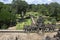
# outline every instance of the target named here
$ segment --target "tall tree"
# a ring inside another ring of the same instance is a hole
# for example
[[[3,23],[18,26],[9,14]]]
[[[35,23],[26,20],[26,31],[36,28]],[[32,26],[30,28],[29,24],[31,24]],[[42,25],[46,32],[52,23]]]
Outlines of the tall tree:
[[[56,3],[52,3],[48,5],[50,6],[49,12],[51,15],[49,16],[56,18],[57,21],[59,17],[58,16],[58,15],[60,12],[59,13],[60,5],[59,4],[55,2]]]
[[[26,13],[26,8],[27,10],[28,5],[25,1],[17,0],[14,1],[14,0],[13,1],[13,7],[17,8],[16,9],[16,11],[19,15],[20,13],[21,18],[23,18]]]

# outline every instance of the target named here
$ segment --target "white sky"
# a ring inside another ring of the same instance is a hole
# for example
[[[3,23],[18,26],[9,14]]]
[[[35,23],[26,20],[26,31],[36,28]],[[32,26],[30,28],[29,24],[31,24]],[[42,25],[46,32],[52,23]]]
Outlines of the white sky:
[[[36,4],[40,4],[45,3],[43,4],[47,3],[56,2],[60,3],[60,0],[24,0],[29,4],[33,4],[31,3]],[[13,2],[11,1],[13,0],[0,0],[0,2],[9,3]]]

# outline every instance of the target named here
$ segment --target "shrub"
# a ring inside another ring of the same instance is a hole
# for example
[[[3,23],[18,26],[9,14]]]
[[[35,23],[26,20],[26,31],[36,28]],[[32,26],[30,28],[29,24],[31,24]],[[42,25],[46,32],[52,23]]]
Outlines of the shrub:
[[[7,29],[8,28],[6,24],[5,24],[1,26],[1,29]]]

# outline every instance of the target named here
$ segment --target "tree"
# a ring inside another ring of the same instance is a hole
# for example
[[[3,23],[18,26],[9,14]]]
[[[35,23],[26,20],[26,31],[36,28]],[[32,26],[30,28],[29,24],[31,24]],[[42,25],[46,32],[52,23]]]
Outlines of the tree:
[[[56,3],[53,3],[49,4],[50,8],[49,10],[50,16],[56,18],[57,21],[59,17],[58,18],[59,15],[57,14],[60,14],[59,9],[60,9],[60,5],[59,4],[55,2]]]
[[[4,4],[1,2],[0,3],[0,11],[1,13],[1,9],[2,9]]]
[[[14,0],[13,1],[13,7],[17,8],[14,10],[16,10],[19,15],[20,13],[21,18],[23,18],[26,13],[26,12],[28,5],[25,1],[17,0],[14,1]]]
[[[45,4],[41,4],[38,10],[39,13],[43,15],[47,15],[48,14],[48,10]]]
[[[8,10],[10,9],[10,6],[7,4],[3,4],[2,6],[0,5],[2,8],[0,10],[1,11],[0,14],[0,28],[2,28],[2,26],[6,26],[4,25],[10,26],[11,21],[12,21],[16,20],[16,16],[10,12],[12,11]]]

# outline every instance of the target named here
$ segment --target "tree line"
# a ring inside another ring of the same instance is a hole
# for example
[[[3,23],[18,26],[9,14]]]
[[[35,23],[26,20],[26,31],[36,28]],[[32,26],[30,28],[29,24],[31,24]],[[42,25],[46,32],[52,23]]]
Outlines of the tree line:
[[[8,26],[5,28],[9,28],[7,27],[12,25],[10,24],[15,25],[16,25],[16,17],[17,19],[16,14],[20,14],[21,19],[23,19],[26,14],[26,12],[31,12],[31,11],[40,13],[39,14],[40,16],[40,14],[54,18],[58,21],[60,21],[60,4],[56,3],[56,2],[48,4],[36,4],[38,5],[32,4],[28,4],[27,2],[19,0],[13,0],[11,4],[5,4],[1,2],[0,3],[0,29],[3,28],[5,27],[3,26]]]

